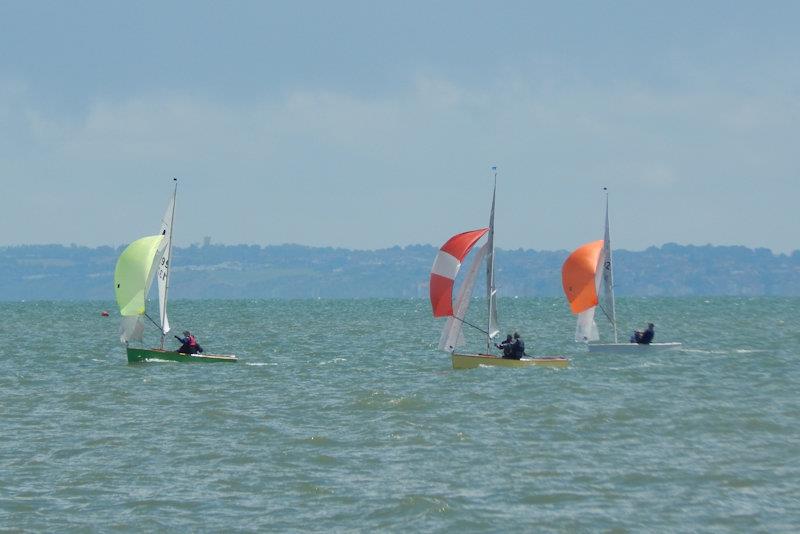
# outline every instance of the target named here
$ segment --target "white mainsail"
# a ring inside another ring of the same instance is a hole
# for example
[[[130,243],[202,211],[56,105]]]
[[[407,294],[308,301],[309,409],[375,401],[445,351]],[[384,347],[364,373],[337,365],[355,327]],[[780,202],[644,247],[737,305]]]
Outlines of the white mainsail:
[[[163,336],[170,331],[169,321],[167,315],[167,304],[169,284],[169,272],[172,244],[172,229],[174,218],[174,210],[176,197],[177,183],[174,191],[161,222],[160,235],[164,236],[164,240],[162,246],[162,252],[157,275],[158,281],[160,320],[162,335],[162,347],[163,345]]]
[[[612,325],[614,332],[614,343],[618,342],[617,326],[615,315],[615,304],[613,282],[613,273],[612,252],[610,238],[610,229],[608,207],[608,193],[605,187],[606,194],[605,228],[603,250],[600,259],[601,263],[598,267],[598,271],[602,273],[602,289],[599,305],[604,314]]]
[[[487,295],[488,316],[487,341],[487,351],[490,349],[491,341],[499,332],[497,316],[496,297],[496,290],[494,278],[494,221],[495,209],[496,187],[496,167],[493,167],[495,181],[494,182],[492,205],[490,215],[489,229],[487,241],[486,285]]]
[[[466,277],[459,290],[454,311],[454,315],[448,318],[442,331],[439,344],[439,350],[446,352],[452,352],[456,347],[460,347],[465,345],[462,326],[464,318],[468,309],[471,297],[479,268],[488,251],[489,243],[487,242],[479,249]]]

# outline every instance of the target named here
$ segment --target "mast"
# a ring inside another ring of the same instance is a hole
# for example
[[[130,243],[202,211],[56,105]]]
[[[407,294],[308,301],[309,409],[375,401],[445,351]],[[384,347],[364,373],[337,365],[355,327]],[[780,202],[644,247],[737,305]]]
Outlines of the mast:
[[[169,279],[170,273],[169,262],[171,261],[172,239],[174,220],[174,215],[177,192],[177,178],[173,177],[174,185],[171,214],[169,226],[169,231],[167,253],[167,261],[165,265],[165,270],[163,308],[160,319],[161,325],[161,338],[160,347],[162,350],[164,346],[165,336],[164,328],[167,306],[167,298],[169,287]]]
[[[488,309],[487,320],[487,353],[490,353],[492,338],[498,333],[496,302],[496,291],[494,277],[494,222],[496,193],[497,171],[497,167],[493,165],[492,169],[494,180],[492,201],[487,242],[487,273],[486,277],[487,293],[487,305]]]
[[[605,254],[603,270],[603,275],[606,294],[610,302],[610,315],[607,314],[614,329],[614,343],[618,343],[618,338],[615,309],[612,251],[611,247],[610,234],[608,189],[604,186],[605,198],[605,227],[604,244]]]

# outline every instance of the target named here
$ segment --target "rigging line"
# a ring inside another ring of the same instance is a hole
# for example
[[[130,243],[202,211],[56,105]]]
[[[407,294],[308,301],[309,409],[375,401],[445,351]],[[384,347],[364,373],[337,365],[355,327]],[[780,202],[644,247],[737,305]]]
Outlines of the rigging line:
[[[451,315],[451,317],[465,324],[474,328],[487,335],[488,337],[488,332],[473,324],[465,320],[454,315]]]
[[[144,316],[148,319],[160,330],[162,330],[161,326],[157,323],[146,313],[144,313]],[[163,336],[163,333],[162,334]]]
[[[614,320],[612,320],[611,316],[607,313],[605,309],[602,305],[598,304],[598,306],[605,316],[609,321],[612,325],[616,326],[616,324]]]

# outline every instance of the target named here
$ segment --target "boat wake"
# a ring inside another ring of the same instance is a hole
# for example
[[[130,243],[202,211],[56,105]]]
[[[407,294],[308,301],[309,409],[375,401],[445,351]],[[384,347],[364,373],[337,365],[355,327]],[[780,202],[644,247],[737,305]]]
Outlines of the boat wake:
[[[323,361],[318,364],[319,365],[323,365],[334,364],[343,362],[347,361],[347,358],[337,357],[332,360],[328,361]]]
[[[770,351],[763,349],[729,349],[725,350],[719,349],[714,349],[710,350],[704,349],[690,349],[679,349],[680,351],[685,353],[704,354],[722,355],[737,354],[745,354],[766,353]]]
[[[629,371],[633,368],[657,368],[666,367],[670,364],[649,360],[639,360],[637,361],[631,361],[632,365],[624,367],[609,367],[609,371],[620,372],[625,372]]]
[[[685,348],[683,349],[678,349],[682,352],[686,353],[705,354],[727,354],[729,351],[721,350],[715,350],[697,349],[693,349]]]

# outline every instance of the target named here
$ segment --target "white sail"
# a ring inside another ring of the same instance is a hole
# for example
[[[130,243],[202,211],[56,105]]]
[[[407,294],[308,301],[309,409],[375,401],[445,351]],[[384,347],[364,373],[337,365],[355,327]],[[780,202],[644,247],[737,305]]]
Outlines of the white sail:
[[[499,332],[496,303],[496,290],[494,278],[494,222],[495,208],[496,186],[496,171],[494,167],[495,173],[495,180],[490,217],[488,237],[486,245],[488,248],[487,253],[486,276],[488,316],[488,331],[487,349],[492,340]]]
[[[597,326],[594,320],[595,311],[596,307],[592,307],[577,314],[577,320],[575,336],[575,342],[586,342],[599,340],[599,334]]]
[[[131,341],[143,341],[144,323],[142,316],[123,316],[120,326],[120,341],[126,344]]]
[[[479,249],[466,277],[459,290],[454,311],[454,316],[448,317],[441,335],[439,345],[439,350],[446,352],[451,352],[457,347],[463,346],[465,342],[463,334],[463,320],[467,312],[479,268],[484,258],[487,254],[489,243],[487,242]]]
[[[613,272],[612,251],[610,239],[610,230],[608,208],[608,195],[606,191],[605,229],[603,249],[598,269],[601,273],[602,279],[602,291],[600,292],[599,307],[611,324],[614,332],[614,342],[618,343],[617,327],[615,313],[615,304],[613,282]]]
[[[165,237],[162,246],[162,252],[157,275],[158,281],[160,320],[162,334],[166,334],[170,331],[170,327],[167,312],[167,305],[169,282],[169,272],[172,244],[172,226],[174,219],[174,212],[176,191],[175,189],[162,219],[159,234]]]

